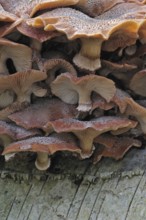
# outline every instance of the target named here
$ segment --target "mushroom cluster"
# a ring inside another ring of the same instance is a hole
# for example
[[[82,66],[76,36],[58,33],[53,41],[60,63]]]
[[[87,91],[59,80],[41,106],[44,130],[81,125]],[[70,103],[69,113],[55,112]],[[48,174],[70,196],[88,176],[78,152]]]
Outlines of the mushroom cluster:
[[[63,154],[76,157],[80,160],[90,158],[93,163],[97,163],[103,157],[110,157],[117,160],[122,158],[131,147],[140,147],[145,140],[146,130],[146,41],[146,0],[136,0],[51,0],[23,0],[19,1],[13,0],[0,0],[0,124],[0,147],[1,157],[5,157],[5,161],[12,159],[18,154],[25,152],[30,156],[34,155],[36,168],[43,171],[50,167],[51,160],[59,151]]]

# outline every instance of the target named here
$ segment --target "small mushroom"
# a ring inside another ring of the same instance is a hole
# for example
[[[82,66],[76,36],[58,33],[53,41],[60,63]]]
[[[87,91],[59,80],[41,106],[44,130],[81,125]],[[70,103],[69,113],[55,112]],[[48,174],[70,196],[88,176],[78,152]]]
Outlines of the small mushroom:
[[[34,136],[39,135],[40,133],[39,131],[35,130],[31,130],[29,131],[25,129],[15,125],[15,124],[8,123],[3,121],[0,121],[0,141],[1,139],[4,147],[5,147],[11,143],[15,140],[16,142],[16,140],[20,140]]]
[[[75,118],[77,114],[76,106],[75,105],[67,104],[56,98],[51,98],[53,99],[43,99],[38,101],[27,108],[26,108],[23,110],[10,115],[9,114],[9,119],[16,123],[16,124],[21,126],[27,129],[37,128],[41,128],[47,123],[50,121],[56,120],[62,118]]]
[[[97,146],[95,152],[93,156],[93,162],[94,164],[101,160],[102,157],[109,157],[113,158],[117,160],[122,159],[125,154],[131,147],[141,147],[142,143],[139,140],[128,137],[118,137],[110,135],[107,135],[103,134],[105,135],[100,135],[100,136],[94,139],[94,143],[97,143]]]
[[[32,61],[32,51],[29,47],[22,44],[19,44],[8,40],[3,38],[0,38],[0,75],[7,75],[10,73],[7,65],[5,64],[9,61],[7,60],[11,60],[13,62],[15,69],[12,73],[14,73],[18,71],[25,71],[31,69]]]
[[[145,87],[146,83],[146,69],[144,69],[136,73],[133,77],[130,82],[129,88],[136,94],[146,97],[146,85]]]
[[[30,102],[30,97],[32,93],[39,97],[41,97],[45,95],[46,93],[46,89],[43,89],[37,86],[36,83],[37,82],[41,81],[46,79],[46,73],[40,71],[34,70],[30,70],[28,71],[22,72],[18,72],[12,75],[5,76],[1,76],[0,79],[0,92],[1,94],[6,91],[9,90],[14,92],[17,96],[17,101],[21,103],[24,102]]]
[[[56,31],[52,32],[47,32],[42,29],[38,29],[33,27],[31,27],[28,25],[27,24],[24,20],[23,22],[22,22],[18,25],[17,26],[17,30],[24,35],[37,40],[41,42],[44,42],[53,38],[57,36],[58,36],[62,35],[60,33]]]
[[[146,133],[146,108],[145,108],[137,103],[131,98],[126,98],[127,107],[125,111],[126,116],[127,115],[134,116],[140,124],[142,130],[145,135]]]
[[[66,151],[78,154],[80,154],[80,149],[78,146],[76,139],[73,135],[60,134],[56,134],[48,137],[37,137],[28,139],[21,141],[15,142],[6,147],[3,153],[5,156],[13,153],[14,154],[21,152],[36,152],[37,154],[37,158],[35,162],[37,169],[41,170],[45,170],[49,168],[50,164],[50,160],[51,160],[49,156],[57,152],[58,151]]]
[[[47,85],[50,85],[52,82],[56,77],[56,73],[59,69],[61,72],[61,73],[68,72],[75,76],[77,76],[77,73],[75,69],[72,64],[71,64],[67,61],[65,59],[61,59],[57,58],[59,59],[52,58],[54,59],[50,59],[44,62],[43,67],[43,72],[44,70],[47,74],[47,78],[46,81]]]
[[[77,136],[80,142],[80,147],[82,150],[82,155],[81,153],[82,158],[85,158],[91,156],[93,149],[93,142],[94,138],[108,131],[114,131],[119,129],[128,127],[130,130],[130,128],[134,128],[137,124],[137,123],[126,118],[117,117],[104,116],[90,121],[81,121],[73,119],[61,119],[47,123],[44,127],[44,131],[48,134],[53,132],[54,131],[58,133],[65,132],[71,132]]]
[[[93,91],[97,93],[102,97],[108,102],[111,100],[115,93],[116,89],[113,81],[104,77],[95,75],[88,75],[80,77],[74,76],[75,75],[65,73],[58,76],[51,84],[51,89],[52,93],[60,98],[65,102],[71,104],[77,104],[78,102],[78,111],[86,111],[84,112],[91,110],[92,106],[91,96],[91,92]]]

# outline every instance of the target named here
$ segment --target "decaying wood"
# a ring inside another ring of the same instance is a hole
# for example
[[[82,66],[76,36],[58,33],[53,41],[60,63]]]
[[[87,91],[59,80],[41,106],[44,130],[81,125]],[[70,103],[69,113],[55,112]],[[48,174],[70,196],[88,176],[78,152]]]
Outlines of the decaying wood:
[[[41,172],[36,170],[33,162],[27,163],[21,161],[21,165],[13,161],[8,162],[4,168],[2,160],[1,163],[1,168],[0,172],[1,176],[0,183],[0,219],[3,220],[9,219],[10,220],[22,219],[49,220],[53,219],[54,220],[106,220],[110,219],[115,220],[134,220],[132,219],[142,220],[146,218],[145,200],[146,184],[145,185],[146,179],[145,171],[146,163],[146,150],[144,149],[139,150],[133,149],[120,161],[115,161],[111,159],[103,159],[98,165],[91,165],[90,160],[86,160],[80,161],[76,159],[58,155],[53,159],[54,161],[50,170],[45,172]]]

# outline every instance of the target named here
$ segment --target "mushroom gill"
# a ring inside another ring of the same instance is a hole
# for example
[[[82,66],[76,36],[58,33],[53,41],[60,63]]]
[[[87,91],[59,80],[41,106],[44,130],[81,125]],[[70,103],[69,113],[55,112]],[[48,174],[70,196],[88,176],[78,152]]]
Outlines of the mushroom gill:
[[[22,44],[19,44],[3,38],[0,38],[0,75],[8,75],[10,72],[6,64],[8,60],[12,60],[10,61],[13,62],[15,69],[13,70],[13,74],[14,73],[18,71],[25,71],[31,69],[32,63],[32,51],[29,47]]]
[[[80,149],[78,146],[76,139],[72,134],[68,135],[64,134],[60,135],[61,134],[56,134],[48,137],[36,137],[20,141],[15,142],[6,147],[3,152],[3,155],[7,156],[8,155],[15,154],[21,152],[33,152],[37,153],[37,158],[35,162],[35,165],[37,169],[41,170],[45,170],[49,168],[51,160],[49,156],[57,152],[58,151],[66,151],[78,154],[80,154]]]
[[[36,70],[30,70],[28,71],[22,72],[18,72],[12,75],[5,76],[1,76],[0,79],[0,92],[1,94],[6,91],[13,91],[16,95],[17,96],[16,100],[21,103],[24,102],[30,102],[31,96],[32,93],[37,96],[40,97],[44,96],[46,94],[47,90],[40,87],[36,84],[38,82],[46,79],[46,77],[47,77],[45,72],[43,72]]]
[[[91,156],[93,150],[93,142],[94,138],[108,131],[113,131],[117,130],[121,128],[133,128],[138,124],[134,121],[130,120],[126,118],[117,117],[104,116],[90,121],[81,121],[74,119],[61,119],[47,123],[44,127],[44,131],[48,134],[53,132],[54,131],[58,133],[67,132],[67,133],[71,132],[77,136],[80,142],[80,147],[82,150],[82,155],[81,153],[82,158],[85,158]]]
[[[75,76],[71,74],[66,73],[58,76],[51,84],[51,89],[52,93],[60,98],[65,102],[71,104],[77,104],[78,102],[78,111],[86,111],[84,112],[91,110],[92,107],[91,94],[93,91],[97,93],[102,97],[108,102],[111,100],[114,95],[116,91],[116,89],[113,81],[104,77],[95,75],[88,75],[80,77]]]
[[[69,40],[71,40],[79,38],[81,42],[81,48],[78,54],[75,55],[73,59],[74,63],[82,69],[93,71],[101,67],[100,58],[101,49],[103,41],[108,40],[110,36],[116,32],[121,31],[123,36],[129,33],[130,43],[133,35],[134,35],[134,42],[132,41],[133,45],[138,37],[138,31],[141,25],[145,22],[144,15],[144,11],[146,7],[145,5],[141,5],[134,3],[122,3],[124,4],[119,4],[114,7],[110,10],[101,15],[96,17],[97,18],[92,18],[88,16],[81,12],[71,8],[59,8],[45,13],[37,17],[28,20],[27,22],[30,26],[38,28],[44,28],[45,31],[53,31],[55,30],[62,33],[66,34]],[[141,19],[138,19],[140,13]]]

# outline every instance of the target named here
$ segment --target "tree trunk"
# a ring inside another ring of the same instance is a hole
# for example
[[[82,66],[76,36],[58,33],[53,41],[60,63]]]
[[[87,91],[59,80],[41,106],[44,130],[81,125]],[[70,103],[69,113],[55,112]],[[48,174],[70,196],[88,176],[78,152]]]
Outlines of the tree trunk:
[[[80,161],[75,158],[58,155],[54,158],[50,170],[46,172],[40,172],[35,169],[33,161],[25,162],[22,160],[9,162],[4,165],[3,161],[1,161],[0,197],[0,220],[27,220],[97,220],[142,220],[146,219],[146,177],[145,173],[146,161],[146,149],[132,149],[125,157],[125,158],[119,161],[115,161],[111,159],[104,159],[96,165],[92,165],[90,160],[86,160]]]

